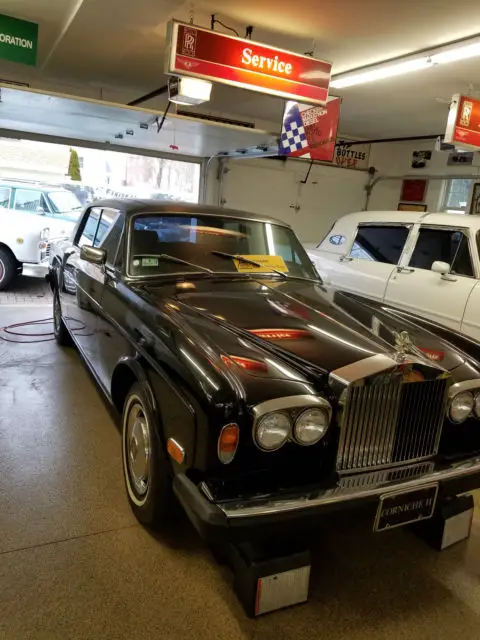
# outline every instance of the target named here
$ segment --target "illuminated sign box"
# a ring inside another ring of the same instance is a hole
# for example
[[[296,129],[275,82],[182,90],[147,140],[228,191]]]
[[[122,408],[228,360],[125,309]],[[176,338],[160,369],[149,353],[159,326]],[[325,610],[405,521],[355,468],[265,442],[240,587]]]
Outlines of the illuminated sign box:
[[[173,21],[168,25],[166,73],[171,75],[190,76],[293,100],[324,106],[327,101],[331,70],[331,64],[321,60],[271,47],[246,39],[242,39],[184,23]]]
[[[448,143],[454,143],[459,146],[474,149],[480,149],[480,101],[470,97],[456,94],[452,97],[452,101],[448,118],[446,131],[444,140]]]

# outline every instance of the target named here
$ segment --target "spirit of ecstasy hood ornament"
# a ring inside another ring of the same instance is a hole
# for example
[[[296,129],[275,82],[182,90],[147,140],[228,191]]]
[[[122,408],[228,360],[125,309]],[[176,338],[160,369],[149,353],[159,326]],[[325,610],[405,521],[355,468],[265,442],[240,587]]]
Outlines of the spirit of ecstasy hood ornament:
[[[395,342],[394,346],[395,354],[395,359],[399,362],[405,360],[408,354],[416,354],[418,350],[417,349],[411,339],[407,331],[403,331],[399,332],[394,332]]]

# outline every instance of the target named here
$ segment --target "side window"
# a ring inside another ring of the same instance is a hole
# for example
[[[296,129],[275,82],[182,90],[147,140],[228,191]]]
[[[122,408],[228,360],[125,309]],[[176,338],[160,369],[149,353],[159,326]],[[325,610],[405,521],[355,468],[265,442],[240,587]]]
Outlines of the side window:
[[[410,266],[414,268],[430,270],[434,261],[442,261],[450,264],[452,273],[472,277],[473,275],[473,267],[467,235],[461,231],[446,229],[421,228],[417,240],[410,262]]]
[[[83,222],[78,231],[75,244],[79,246],[88,245],[95,246],[95,240],[101,216],[102,209],[95,207],[89,210],[85,217]]]
[[[44,197],[41,191],[21,189],[17,188],[15,194],[15,201],[14,208],[17,210],[33,212],[39,212],[48,210]]]
[[[11,189],[7,187],[0,187],[0,208],[8,208],[10,203],[10,199]]]
[[[104,209],[101,218],[96,240],[97,245],[107,250],[107,264],[121,266],[121,257],[117,251],[124,227],[124,217],[119,211],[110,209]]]
[[[410,231],[408,227],[402,225],[396,226],[391,225],[385,226],[377,225],[359,226],[350,254],[351,257],[359,259],[395,265],[399,262],[404,247]]]

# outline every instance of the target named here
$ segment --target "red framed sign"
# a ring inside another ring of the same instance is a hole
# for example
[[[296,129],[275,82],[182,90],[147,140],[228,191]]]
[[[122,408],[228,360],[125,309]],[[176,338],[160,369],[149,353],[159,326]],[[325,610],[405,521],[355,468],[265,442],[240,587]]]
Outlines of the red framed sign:
[[[332,162],[334,158],[341,99],[336,97],[330,97],[325,107],[303,104],[293,101],[288,101],[285,106],[279,148],[279,154],[294,157],[308,158],[314,160]]]
[[[480,149],[480,101],[470,97],[456,94],[452,97],[452,101],[448,118],[446,131],[444,141],[450,143],[456,143],[462,147],[476,149]]]
[[[402,183],[402,187],[400,199],[401,201],[413,203],[422,203],[425,199],[428,181],[425,179],[404,179]]]
[[[253,41],[230,36],[225,34],[172,20],[168,27],[167,40],[166,73],[171,75],[190,76],[302,102],[324,106],[327,101],[331,70],[331,64],[321,60],[272,47]]]

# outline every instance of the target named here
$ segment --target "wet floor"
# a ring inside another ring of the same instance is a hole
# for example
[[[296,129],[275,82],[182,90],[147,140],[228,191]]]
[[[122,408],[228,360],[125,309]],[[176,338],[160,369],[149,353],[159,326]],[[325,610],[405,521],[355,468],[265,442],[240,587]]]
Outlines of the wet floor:
[[[74,349],[59,349],[53,341],[32,345],[0,343],[0,640],[149,639],[260,639],[264,640],[339,639],[477,640],[480,636],[480,521],[476,516],[470,540],[440,554],[432,550],[405,529],[374,535],[368,522],[340,517],[319,533],[314,547],[310,601],[306,604],[254,620],[247,619],[232,590],[232,576],[226,568],[218,565],[186,519],[180,517],[166,534],[155,538],[135,522],[125,497],[121,468],[119,431]],[[49,317],[51,307],[0,305],[0,326],[25,320]]]

